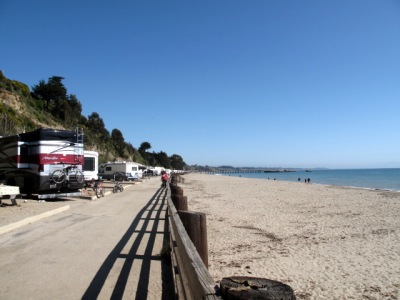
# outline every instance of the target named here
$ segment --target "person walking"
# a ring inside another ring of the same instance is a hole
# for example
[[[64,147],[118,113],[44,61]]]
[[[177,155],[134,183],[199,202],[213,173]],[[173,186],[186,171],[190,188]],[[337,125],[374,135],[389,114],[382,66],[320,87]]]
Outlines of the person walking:
[[[162,180],[162,188],[166,188],[166,184],[169,178],[168,172],[167,174],[165,171],[162,171],[161,182]]]

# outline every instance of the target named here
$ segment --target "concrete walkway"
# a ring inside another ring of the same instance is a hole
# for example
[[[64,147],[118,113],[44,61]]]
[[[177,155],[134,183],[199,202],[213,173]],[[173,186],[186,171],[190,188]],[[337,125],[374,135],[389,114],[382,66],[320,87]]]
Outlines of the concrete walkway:
[[[170,268],[167,261],[162,257],[163,245],[167,239],[167,224],[165,220],[166,210],[165,191],[160,188],[160,181],[153,179],[132,187],[121,193],[113,194],[95,201],[80,202],[57,214],[0,235],[0,299],[152,299],[172,299],[174,292]]]

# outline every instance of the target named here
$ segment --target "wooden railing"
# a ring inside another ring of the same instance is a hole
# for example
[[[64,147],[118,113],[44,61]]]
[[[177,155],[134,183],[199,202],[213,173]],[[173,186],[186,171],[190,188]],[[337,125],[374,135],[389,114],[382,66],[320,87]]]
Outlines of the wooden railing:
[[[179,299],[223,299],[218,296],[218,285],[213,279],[195,247],[188,235],[185,229],[171,198],[170,191],[168,191],[168,213],[170,233],[171,261],[172,259],[176,293]]]

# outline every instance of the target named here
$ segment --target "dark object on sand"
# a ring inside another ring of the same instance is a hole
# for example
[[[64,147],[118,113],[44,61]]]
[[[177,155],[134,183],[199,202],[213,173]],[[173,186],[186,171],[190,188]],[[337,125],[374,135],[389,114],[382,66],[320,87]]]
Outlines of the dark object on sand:
[[[263,278],[240,276],[224,277],[220,283],[220,287],[223,299],[236,300],[273,300],[294,300],[296,299],[293,291],[291,287],[283,283]]]

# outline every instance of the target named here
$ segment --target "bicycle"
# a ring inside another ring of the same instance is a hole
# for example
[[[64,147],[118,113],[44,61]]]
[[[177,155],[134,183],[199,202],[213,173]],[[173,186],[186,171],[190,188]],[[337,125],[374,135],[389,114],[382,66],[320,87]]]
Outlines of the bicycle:
[[[56,170],[52,173],[51,178],[55,183],[59,183],[60,184],[64,182],[65,181],[73,181],[75,178],[75,181],[79,183],[83,183],[84,179],[84,175],[83,175],[82,171],[79,170],[77,166],[68,166],[64,168]]]
[[[99,180],[95,182],[94,188],[97,198],[104,197],[104,190],[103,181]]]
[[[94,192],[97,197],[97,198],[104,197],[104,191],[103,180],[102,182],[99,178],[98,180],[95,180],[85,181],[84,188],[85,190],[89,188],[91,188]]]
[[[117,182],[113,188],[113,193],[117,193],[118,191],[123,192],[124,188],[122,184],[120,183],[122,182]]]

